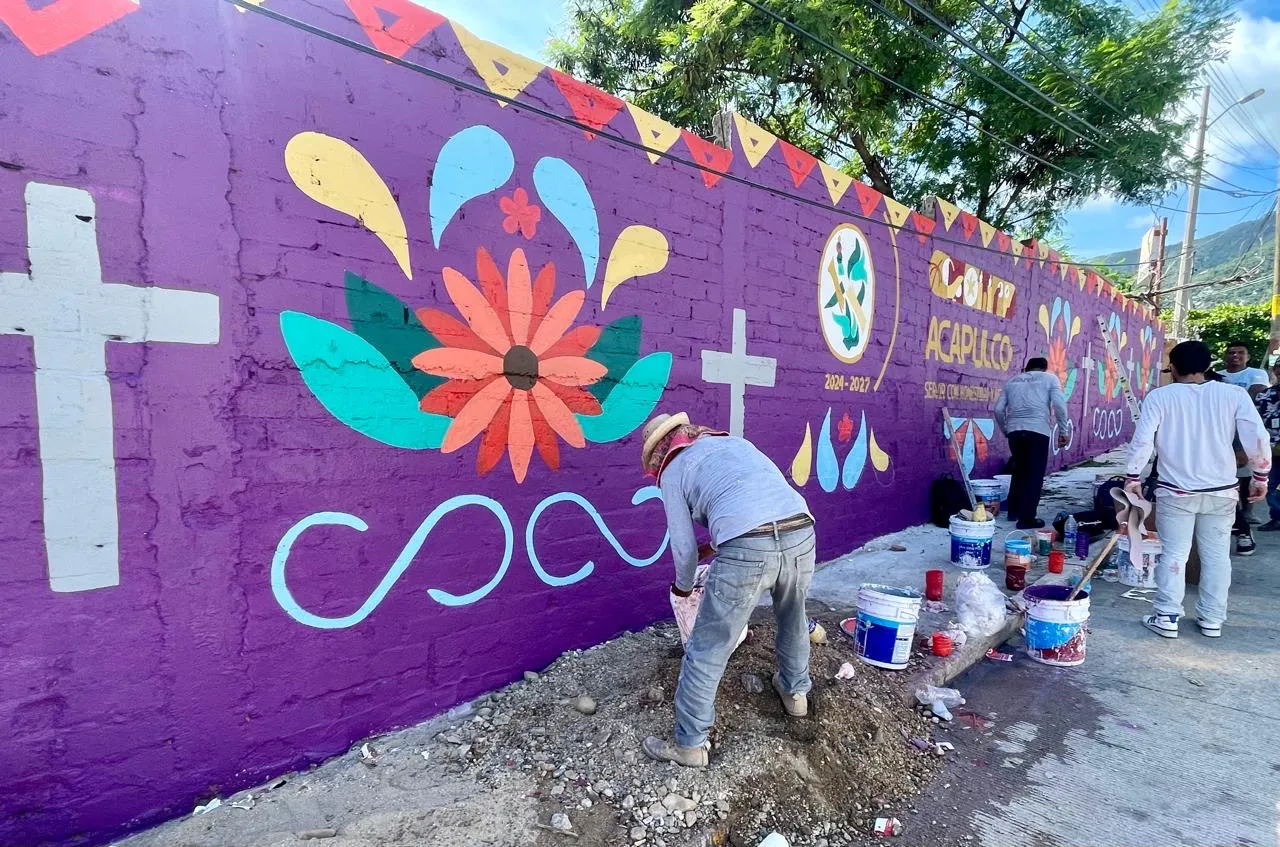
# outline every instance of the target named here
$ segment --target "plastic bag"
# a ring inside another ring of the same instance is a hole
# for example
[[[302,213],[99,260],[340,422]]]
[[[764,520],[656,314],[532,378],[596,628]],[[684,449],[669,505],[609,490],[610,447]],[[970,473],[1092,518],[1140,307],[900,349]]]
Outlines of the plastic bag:
[[[920,705],[930,705],[934,703],[939,703],[951,709],[967,703],[965,699],[957,689],[937,687],[930,685],[923,685],[915,691],[915,697]]]
[[[971,636],[984,637],[995,634],[1004,624],[1006,616],[1006,597],[985,574],[978,572],[964,574],[959,581],[955,593],[958,617],[961,628]]]
[[[680,597],[674,593],[670,593],[670,601],[680,634],[683,647],[685,646],[693,630],[704,593],[710,565],[700,565],[695,572],[695,585],[688,597]],[[746,638],[747,628],[745,627],[735,643],[734,649],[741,645]]]

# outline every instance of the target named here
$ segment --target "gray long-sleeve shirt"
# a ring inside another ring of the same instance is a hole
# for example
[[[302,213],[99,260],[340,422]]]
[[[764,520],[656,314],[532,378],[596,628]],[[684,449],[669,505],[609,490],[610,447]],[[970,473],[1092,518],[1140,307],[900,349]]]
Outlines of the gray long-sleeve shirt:
[[[668,464],[661,476],[661,492],[667,519],[678,587],[686,591],[693,587],[698,560],[694,522],[709,529],[712,543],[717,546],[768,523],[810,513],[803,496],[789,485],[777,467],[750,442],[734,436],[704,436],[682,450]]]
[[[1017,375],[1008,382],[996,404],[994,414],[1002,432],[1030,431],[1048,436],[1052,435],[1051,410],[1061,431],[1065,430],[1068,419],[1068,412],[1060,381],[1056,375],[1042,371],[1029,371]]]

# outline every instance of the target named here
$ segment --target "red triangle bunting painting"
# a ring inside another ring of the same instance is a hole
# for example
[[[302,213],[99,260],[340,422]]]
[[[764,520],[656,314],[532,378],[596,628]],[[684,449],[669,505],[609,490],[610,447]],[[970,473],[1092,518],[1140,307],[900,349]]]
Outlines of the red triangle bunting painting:
[[[346,0],[347,4],[374,47],[381,52],[396,58],[401,58],[426,35],[445,21],[444,17],[408,0]]]
[[[622,100],[559,71],[552,70],[551,74],[553,80],[565,98],[577,120],[597,131],[601,130],[626,106]],[[589,139],[596,137],[594,132],[584,130],[585,136]]]
[[[871,216],[875,209],[878,207],[883,196],[874,188],[856,180],[853,184],[863,216]]]
[[[731,149],[724,148],[702,138],[696,134],[687,130],[682,130],[682,136],[695,161],[699,164],[712,170],[702,170],[703,183],[709,188],[719,182],[723,175],[728,169],[732,160],[733,153]]]
[[[960,213],[960,219],[963,232],[967,240],[972,238],[978,227],[978,220],[976,216],[971,213],[962,210]]]
[[[913,211],[910,217],[912,228],[915,229],[921,245],[927,245],[928,237],[934,232],[936,225],[936,219],[927,216],[917,211]]]
[[[810,154],[784,141],[779,140],[779,145],[795,186],[800,187],[818,164],[818,160]]]
[[[57,51],[115,22],[126,15],[139,9],[138,3],[133,0],[57,0],[51,3],[35,4],[41,8],[32,8],[33,0],[8,0],[0,3],[0,19],[27,48],[34,56],[43,56]]]

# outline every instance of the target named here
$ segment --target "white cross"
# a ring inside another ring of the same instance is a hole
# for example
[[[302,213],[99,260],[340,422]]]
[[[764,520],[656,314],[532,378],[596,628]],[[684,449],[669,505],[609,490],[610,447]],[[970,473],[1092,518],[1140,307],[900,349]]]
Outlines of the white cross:
[[[43,484],[43,518],[50,585],[54,592],[85,591],[119,584],[118,523],[111,386],[106,374],[106,341],[216,344],[219,336],[219,298],[213,294],[103,282],[97,243],[94,200],[86,191],[32,182],[26,188],[27,234],[30,273],[0,273],[0,334],[31,335],[34,347],[36,403]]]
[[[729,431],[733,435],[741,437],[744,432],[744,411],[746,385],[773,387],[775,383],[777,359],[767,357],[751,356],[746,355],[746,311],[734,308],[733,315],[731,353],[707,350],[702,351],[702,380],[711,383],[729,385],[731,390]]]

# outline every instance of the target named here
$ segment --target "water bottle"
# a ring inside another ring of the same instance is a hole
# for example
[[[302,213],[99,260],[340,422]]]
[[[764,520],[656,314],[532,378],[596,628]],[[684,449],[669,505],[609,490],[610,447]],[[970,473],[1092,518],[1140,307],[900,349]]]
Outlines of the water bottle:
[[[1072,553],[1076,550],[1078,534],[1078,523],[1073,515],[1069,515],[1064,527],[1064,548],[1068,553]]]

